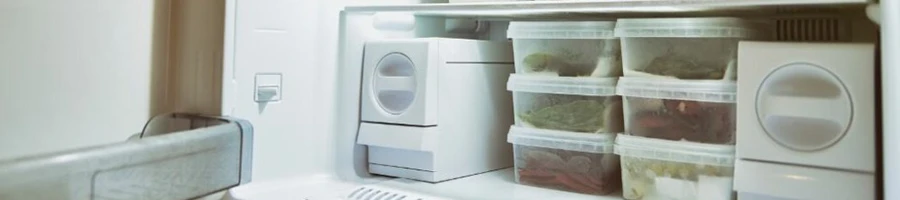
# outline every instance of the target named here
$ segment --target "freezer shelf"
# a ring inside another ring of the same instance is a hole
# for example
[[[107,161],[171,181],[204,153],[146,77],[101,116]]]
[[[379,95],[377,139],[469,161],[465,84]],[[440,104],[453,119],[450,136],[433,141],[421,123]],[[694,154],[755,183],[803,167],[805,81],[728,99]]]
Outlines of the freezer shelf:
[[[617,192],[604,196],[589,195],[562,191],[518,184],[515,181],[514,170],[510,168],[490,172],[434,184],[404,179],[395,179],[375,184],[375,186],[401,191],[412,191],[416,193],[436,197],[442,199],[479,200],[507,199],[514,200],[536,200],[555,199],[578,200],[622,200],[621,192]]]
[[[853,9],[862,11],[870,0],[716,0],[694,0],[672,1],[646,0],[594,0],[592,1],[533,1],[478,3],[430,4],[390,5],[366,6],[347,6],[344,11],[365,13],[382,12],[401,12],[432,16],[464,16],[495,17],[499,18],[570,17],[584,15],[597,16],[626,17],[647,16],[656,14],[711,15],[767,15],[787,10],[804,9]]]
[[[224,199],[231,200],[264,200],[297,199],[320,200],[369,200],[373,199],[388,200],[494,200],[498,199],[519,200],[539,200],[554,199],[577,200],[622,200],[621,191],[605,196],[588,195],[517,184],[514,179],[514,172],[513,168],[508,168],[438,183],[429,183],[399,178],[390,178],[377,176],[355,181],[347,180],[332,176],[314,176],[283,180],[276,180],[256,182],[229,190]]]
[[[316,200],[333,200],[337,199],[350,200],[368,200],[372,199],[389,200],[494,200],[498,199],[521,200],[536,200],[555,199],[578,200],[622,200],[622,193],[618,192],[603,196],[581,194],[517,184],[515,180],[513,168],[508,168],[462,178],[436,183],[429,183],[400,178],[374,177],[355,181],[347,180],[332,176],[314,176],[283,180],[276,180],[256,182],[229,190],[224,199],[235,200],[301,199]]]

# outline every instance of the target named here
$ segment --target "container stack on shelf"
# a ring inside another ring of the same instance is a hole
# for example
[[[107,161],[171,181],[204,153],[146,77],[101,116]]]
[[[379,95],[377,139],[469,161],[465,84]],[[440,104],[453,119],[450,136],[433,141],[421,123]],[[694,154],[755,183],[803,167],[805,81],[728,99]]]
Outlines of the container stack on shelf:
[[[736,77],[737,46],[739,41],[765,39],[765,24],[734,18],[675,18],[669,19],[621,19],[617,21],[616,36],[622,39],[623,77],[619,79],[616,93],[624,97],[625,132],[616,138],[615,153],[621,157],[623,196],[628,199],[732,199],[732,181],[734,165]]]
[[[612,193],[622,187],[625,199],[731,199],[734,164],[737,44],[743,40],[760,40],[766,38],[765,24],[736,18],[674,18],[670,19],[621,19],[616,22],[511,22],[507,36],[513,39],[516,74],[511,75],[507,87],[513,93],[515,124],[510,130],[508,141],[514,145],[516,181],[522,184],[600,195]]]
[[[511,75],[507,87],[513,93],[515,124],[510,129],[508,140],[514,147],[516,181],[522,184],[588,194],[603,195],[618,191],[621,186],[619,157],[613,153],[615,136],[624,130],[621,98],[615,94],[617,79],[621,74],[619,40],[614,37],[615,22],[511,22],[508,35],[513,41],[516,73]]]

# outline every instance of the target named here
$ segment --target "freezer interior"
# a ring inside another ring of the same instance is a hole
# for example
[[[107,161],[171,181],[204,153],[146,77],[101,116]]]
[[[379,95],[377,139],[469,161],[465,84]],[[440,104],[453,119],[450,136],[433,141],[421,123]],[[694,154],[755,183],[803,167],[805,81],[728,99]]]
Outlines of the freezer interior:
[[[0,14],[0,22],[8,22],[21,30],[0,38],[25,38],[39,31],[51,39],[79,41],[104,41],[80,54],[71,54],[87,44],[58,42],[63,50],[43,52],[35,47],[44,39],[5,39],[13,43],[0,48],[12,66],[46,66],[42,68],[4,67],[2,78],[12,81],[3,88],[3,111],[4,128],[0,132],[0,179],[33,181],[11,182],[0,181],[0,199],[180,199],[201,198],[218,199],[621,199],[622,191],[600,197],[516,184],[518,173],[513,166],[454,179],[431,182],[371,174],[370,147],[360,143],[363,120],[365,46],[369,41],[435,38],[464,39],[494,42],[510,42],[510,22],[527,21],[597,21],[624,18],[731,17],[768,22],[763,34],[773,42],[832,43],[868,43],[876,46],[873,87],[876,92],[875,115],[877,168],[873,174],[878,179],[869,192],[887,200],[891,196],[885,188],[893,180],[885,168],[891,159],[881,159],[889,150],[881,145],[888,115],[881,112],[893,107],[883,103],[894,94],[882,86],[888,83],[882,52],[896,50],[883,35],[897,27],[896,16],[877,12],[892,4],[863,1],[708,1],[663,2],[647,1],[560,1],[427,4],[355,2],[255,1],[156,1],[140,3],[109,3],[110,8],[60,7],[22,1],[0,4],[20,10]],[[134,48],[142,51],[115,56],[136,56],[140,67],[127,68],[124,61],[94,63],[77,59],[97,57],[96,50],[126,51]],[[131,160],[136,163],[84,171],[58,171],[59,166],[76,166],[79,159]],[[174,120],[165,124],[179,127],[153,133],[167,133],[150,137],[144,123],[152,125],[163,118],[201,118],[203,122]],[[89,17],[25,22],[8,16],[28,16],[51,15],[54,11],[73,16],[95,13]],[[64,62],[37,62],[34,54],[65,55],[83,70],[63,69]],[[94,31],[65,32],[82,28],[51,25],[101,19]],[[55,99],[73,103],[37,109]],[[116,31],[104,29],[131,23],[140,25]],[[105,148],[122,150],[125,154],[107,156]],[[185,148],[184,157],[164,153]],[[127,14],[136,17],[113,20],[108,17]],[[197,154],[188,153],[205,147],[212,150]],[[56,177],[39,180],[31,173]],[[67,73],[74,77],[45,75]],[[162,189],[140,186],[149,183]],[[53,179],[55,184],[37,184]],[[135,38],[116,39],[130,34]],[[472,84],[461,79],[459,85]],[[156,158],[154,152],[167,155]]]

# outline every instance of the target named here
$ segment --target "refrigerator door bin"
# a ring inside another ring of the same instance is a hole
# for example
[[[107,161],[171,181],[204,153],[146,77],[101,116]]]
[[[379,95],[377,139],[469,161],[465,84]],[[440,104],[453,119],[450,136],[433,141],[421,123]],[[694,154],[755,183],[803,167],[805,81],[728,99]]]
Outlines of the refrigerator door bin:
[[[249,182],[250,177],[253,130],[252,126],[248,121],[224,117],[210,117],[187,114],[166,114],[152,118],[147,124],[140,137],[119,143],[0,162],[0,185],[0,199],[8,200],[27,199],[189,199],[227,189]]]

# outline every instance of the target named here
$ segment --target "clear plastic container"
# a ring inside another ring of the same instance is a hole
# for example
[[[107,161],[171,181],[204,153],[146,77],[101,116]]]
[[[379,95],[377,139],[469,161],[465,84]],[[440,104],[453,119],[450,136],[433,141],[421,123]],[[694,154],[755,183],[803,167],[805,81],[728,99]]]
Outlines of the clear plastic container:
[[[513,144],[516,182],[522,184],[554,189],[588,194],[603,195],[618,191],[621,187],[620,169],[619,158],[613,152],[615,134],[595,134],[591,135],[559,131],[527,128],[512,126],[508,135],[508,142]]]
[[[614,151],[621,159],[623,194],[624,199],[653,199],[686,200],[710,199],[723,200],[733,199],[732,185],[734,169],[734,147],[730,145],[721,145],[697,143],[682,141],[673,141],[625,135],[618,135]]]
[[[615,22],[609,21],[593,21],[589,22],[511,22],[507,34],[513,41],[516,74],[535,74],[551,76],[559,76],[576,77],[581,76],[604,77],[619,77],[622,73],[621,68],[620,41],[613,36]]]
[[[537,76],[512,74],[509,79],[507,89],[513,92],[513,99],[516,126],[525,127],[586,133],[617,133],[623,131],[622,106],[621,97],[615,94],[616,78],[562,77]]]
[[[765,23],[734,18],[661,18],[657,19],[618,19],[615,35],[621,38],[623,58],[624,76],[631,77],[675,78],[680,79],[713,79],[736,80],[736,58],[738,47],[738,42],[742,40],[759,40],[766,39],[768,34]]]
[[[736,84],[732,81],[701,80],[690,81],[666,79],[623,77],[618,80],[617,93],[624,97],[625,132],[632,135],[671,140],[686,140],[696,142],[719,144],[735,144],[736,120]]]

